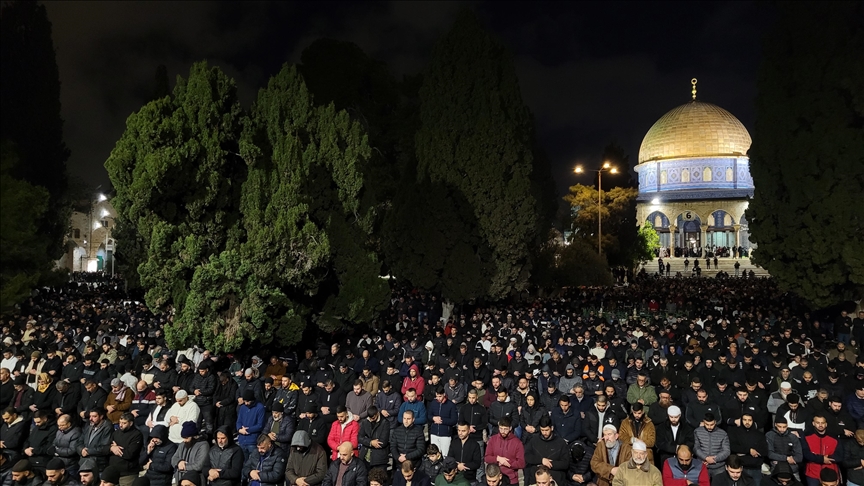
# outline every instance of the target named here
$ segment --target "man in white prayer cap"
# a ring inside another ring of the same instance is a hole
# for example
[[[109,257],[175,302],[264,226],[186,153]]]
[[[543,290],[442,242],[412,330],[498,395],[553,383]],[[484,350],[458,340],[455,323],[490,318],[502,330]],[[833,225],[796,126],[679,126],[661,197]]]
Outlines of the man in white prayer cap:
[[[656,438],[655,442],[657,453],[658,464],[664,464],[667,459],[675,457],[678,447],[682,445],[686,445],[692,450],[695,444],[694,429],[688,424],[686,420],[682,420],[682,411],[678,406],[672,405],[667,410],[668,419],[655,427]]]
[[[648,449],[646,443],[639,439],[633,439],[631,459],[620,466],[618,472],[614,477],[612,482],[612,486],[663,486],[662,476],[659,470],[648,461]]]

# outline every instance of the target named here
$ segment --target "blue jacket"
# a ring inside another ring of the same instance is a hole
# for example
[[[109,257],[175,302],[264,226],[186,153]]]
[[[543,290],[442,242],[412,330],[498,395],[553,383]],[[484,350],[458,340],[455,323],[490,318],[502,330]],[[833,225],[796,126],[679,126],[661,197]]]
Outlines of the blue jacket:
[[[452,437],[452,427],[456,425],[458,420],[458,413],[456,407],[451,400],[446,400],[443,404],[435,400],[430,403],[428,411],[429,416],[433,418],[439,415],[442,420],[442,424],[436,424],[430,418],[429,423],[429,431],[430,435],[434,435],[442,437]]]
[[[252,446],[256,445],[258,436],[263,429],[265,421],[265,406],[260,402],[256,401],[251,407],[247,407],[245,404],[238,407],[237,411],[238,415],[236,422],[236,431],[246,426],[248,435],[238,435],[238,444],[242,446]]]
[[[407,401],[403,402],[399,409],[398,418],[398,422],[402,424],[402,415],[407,410],[412,410],[414,413],[415,421],[414,423],[419,426],[424,426],[427,422],[427,414],[425,406],[422,401],[418,400],[413,403]]]
[[[560,407],[555,407],[552,412],[551,417],[556,432],[569,443],[577,439],[581,433],[582,425],[581,414],[571,405],[566,415]]]

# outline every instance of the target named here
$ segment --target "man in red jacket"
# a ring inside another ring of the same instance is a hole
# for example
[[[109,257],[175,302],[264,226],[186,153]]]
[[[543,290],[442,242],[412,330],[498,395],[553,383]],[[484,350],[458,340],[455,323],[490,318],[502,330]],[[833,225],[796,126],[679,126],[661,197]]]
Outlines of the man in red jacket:
[[[512,420],[508,417],[502,417],[498,422],[498,434],[494,435],[489,439],[485,454],[485,462],[489,464],[497,464],[510,481],[511,486],[518,484],[518,471],[526,466],[523,444],[512,432]]]
[[[709,486],[709,476],[706,465],[699,459],[693,459],[691,449],[686,445],[680,445],[677,450],[675,457],[668,458],[663,464],[662,474],[664,486],[688,486],[692,485],[705,486]]]
[[[359,426],[358,422],[349,419],[349,414],[345,405],[339,405],[336,409],[336,414],[337,420],[331,425],[331,429],[328,436],[327,442],[332,451],[330,460],[335,461],[338,457],[338,449],[340,445],[346,442],[350,442],[353,446],[354,450],[354,455],[358,457],[358,444]]]
[[[815,432],[805,436],[802,445],[804,458],[807,462],[805,473],[807,484],[820,485],[820,474],[825,469],[834,470],[839,476],[839,469],[837,463],[843,459],[843,452],[839,442],[834,438],[827,434],[827,420],[824,414],[818,413],[813,417],[812,424]]]

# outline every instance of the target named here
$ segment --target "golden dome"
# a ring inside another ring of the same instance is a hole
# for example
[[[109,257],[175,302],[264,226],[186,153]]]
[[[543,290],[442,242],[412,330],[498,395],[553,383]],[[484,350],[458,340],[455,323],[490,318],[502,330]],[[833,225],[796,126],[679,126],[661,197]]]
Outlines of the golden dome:
[[[752,141],[748,132],[741,122],[729,112],[715,105],[698,101],[693,101],[675,108],[664,115],[648,131],[641,144],[638,163],[675,158],[721,156],[737,156],[746,155]]]

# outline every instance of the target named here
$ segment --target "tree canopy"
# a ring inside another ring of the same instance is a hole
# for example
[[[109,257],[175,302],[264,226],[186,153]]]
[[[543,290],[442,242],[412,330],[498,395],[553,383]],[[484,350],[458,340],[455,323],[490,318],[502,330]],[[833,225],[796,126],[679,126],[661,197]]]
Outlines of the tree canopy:
[[[47,257],[47,249],[51,241],[39,232],[38,222],[47,210],[49,198],[47,190],[13,176],[16,166],[21,163],[13,145],[5,140],[0,147],[0,246],[3,250],[0,254],[0,310],[5,311],[25,299],[44,273],[50,269],[50,262]]]
[[[540,237],[544,237],[542,207],[534,190],[534,140],[533,117],[522,99],[511,56],[501,44],[482,28],[477,18],[469,12],[463,11],[452,28],[435,47],[420,90],[420,127],[416,135],[417,175],[421,181],[426,179],[447,189],[441,195],[462,194],[452,200],[459,202],[463,197],[471,212],[457,208],[455,214],[470,215],[476,222],[477,238],[462,234],[453,247],[463,261],[475,260],[479,278],[488,282],[487,296],[496,299],[527,288],[531,267],[531,247]]]
[[[63,239],[68,231],[71,205],[67,197],[68,177],[66,167],[69,151],[63,140],[63,120],[60,113],[60,82],[52,36],[52,25],[48,19],[45,7],[36,2],[22,0],[3,3],[0,13],[0,104],[0,138],[13,143],[20,162],[10,169],[14,178],[45,189],[48,193],[47,210],[40,213],[37,222],[40,234],[47,238],[48,244],[43,250],[47,252],[46,258],[57,259],[63,254]]]
[[[802,3],[779,4],[780,18],[766,39],[764,59],[760,72],[754,143],[750,151],[752,174],[756,190],[747,212],[751,238],[758,244],[753,261],[767,269],[783,288],[795,292],[816,306],[825,306],[863,295],[864,287],[864,206],[860,203],[864,188],[864,64],[860,61],[864,46],[864,7],[860,2]]]

